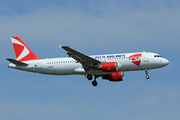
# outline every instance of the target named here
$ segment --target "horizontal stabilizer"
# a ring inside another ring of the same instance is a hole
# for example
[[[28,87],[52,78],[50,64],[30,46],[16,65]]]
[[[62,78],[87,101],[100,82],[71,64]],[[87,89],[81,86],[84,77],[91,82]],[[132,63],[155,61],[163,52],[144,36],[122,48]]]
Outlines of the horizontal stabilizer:
[[[5,59],[16,65],[23,66],[27,66],[28,64],[15,60],[10,58],[7,58]]]

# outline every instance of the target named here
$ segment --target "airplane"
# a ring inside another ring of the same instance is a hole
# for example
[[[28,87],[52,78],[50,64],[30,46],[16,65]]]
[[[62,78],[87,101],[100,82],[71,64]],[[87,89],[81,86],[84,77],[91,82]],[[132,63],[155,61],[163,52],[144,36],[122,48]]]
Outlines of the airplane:
[[[113,54],[95,55],[89,56],[75,50],[67,46],[58,45],[60,46],[58,47],[63,49],[68,52],[67,53],[68,57],[57,58],[45,59],[40,58],[34,54],[34,52],[22,41],[20,37],[16,36],[10,38],[13,46],[16,58],[16,59],[9,58],[5,58],[10,62],[12,63],[7,66],[10,68],[36,73],[54,75],[84,75],[88,80],[92,80],[94,76],[94,80],[92,81],[92,85],[95,86],[98,84],[96,80],[98,77],[102,77],[102,79],[108,80],[114,82],[123,81],[124,77],[124,72],[126,71],[130,71],[145,70],[146,78],[147,79],[151,78],[148,74],[148,70],[153,69],[160,68],[165,66],[169,64],[169,61],[158,54],[150,52],[144,52],[146,51],[134,53],[123,53]]]

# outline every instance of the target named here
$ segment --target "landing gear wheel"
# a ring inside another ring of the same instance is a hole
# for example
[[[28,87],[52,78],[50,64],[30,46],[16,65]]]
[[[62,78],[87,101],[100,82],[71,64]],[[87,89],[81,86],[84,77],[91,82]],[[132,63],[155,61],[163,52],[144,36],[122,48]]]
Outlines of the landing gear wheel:
[[[92,85],[95,86],[97,86],[98,82],[97,84],[97,81],[93,80],[95,81],[92,81]]]
[[[91,74],[88,74],[87,77],[88,80],[92,80],[93,78]]]
[[[146,75],[146,79],[149,79],[151,77],[148,75]]]
[[[148,74],[148,69],[145,70],[146,75],[146,79],[149,79],[150,77]]]

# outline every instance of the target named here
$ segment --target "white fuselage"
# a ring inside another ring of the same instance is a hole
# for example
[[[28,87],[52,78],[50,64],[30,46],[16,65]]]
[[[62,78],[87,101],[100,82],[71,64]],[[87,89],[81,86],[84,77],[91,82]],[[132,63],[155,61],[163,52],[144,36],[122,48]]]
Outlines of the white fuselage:
[[[159,56],[158,54],[149,52],[140,52],[138,53],[122,53],[118,54],[98,55],[89,56],[91,57],[102,62],[102,63],[107,62],[115,62],[118,64],[117,71],[115,72],[124,71],[129,71],[142,70],[146,70],[158,68],[166,66],[169,62],[168,60]],[[23,62],[28,64],[28,66],[19,66],[12,63],[8,65],[8,67],[21,70],[32,72],[40,73],[44,74],[59,75],[68,75],[75,74],[86,75],[88,74],[84,69],[82,65],[72,58],[70,57],[65,57],[63,58],[59,58],[43,59],[27,61],[23,61]],[[99,75],[108,74],[112,72],[104,72],[101,70],[94,70],[90,73],[93,75]],[[141,54],[141,56],[137,57],[130,57],[135,54]]]

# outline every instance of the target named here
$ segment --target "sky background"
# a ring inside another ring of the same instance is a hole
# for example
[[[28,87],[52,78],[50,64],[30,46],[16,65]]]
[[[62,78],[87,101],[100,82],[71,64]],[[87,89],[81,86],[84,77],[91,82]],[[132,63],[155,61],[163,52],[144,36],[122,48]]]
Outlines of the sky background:
[[[75,0],[32,0],[28,1],[22,0],[1,0],[0,3],[0,65],[1,69],[0,76],[0,119],[5,120],[47,120],[51,119],[56,120],[78,120],[82,119],[89,120],[96,119],[111,120],[150,120],[154,119],[167,120],[180,120],[180,82],[178,77],[180,64],[179,65],[180,37],[180,0]],[[9,63],[5,58],[15,58],[10,38],[12,36],[19,36],[33,51],[38,57],[45,58],[50,58],[63,57],[67,56],[66,51],[58,48],[58,44],[67,45],[87,55],[118,53],[135,52],[146,51],[158,53],[170,61],[169,65],[163,68],[148,71],[151,79],[145,80],[145,71],[125,72],[125,79],[121,82],[111,82],[98,78],[98,87],[93,87],[90,81],[82,76],[70,75],[72,76],[58,76],[38,74],[15,70],[7,67]]]

